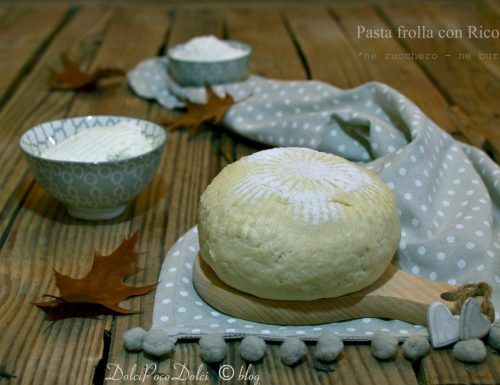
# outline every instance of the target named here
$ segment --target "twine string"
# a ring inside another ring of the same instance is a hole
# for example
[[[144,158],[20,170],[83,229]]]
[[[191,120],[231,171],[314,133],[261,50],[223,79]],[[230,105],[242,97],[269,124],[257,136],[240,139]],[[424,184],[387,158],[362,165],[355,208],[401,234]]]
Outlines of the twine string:
[[[454,314],[459,314],[464,302],[471,297],[482,297],[481,305],[481,312],[489,318],[491,322],[494,322],[495,318],[494,308],[490,300],[492,293],[492,287],[486,282],[466,284],[459,287],[456,290],[442,293],[441,297],[443,300],[455,302],[452,312]]]

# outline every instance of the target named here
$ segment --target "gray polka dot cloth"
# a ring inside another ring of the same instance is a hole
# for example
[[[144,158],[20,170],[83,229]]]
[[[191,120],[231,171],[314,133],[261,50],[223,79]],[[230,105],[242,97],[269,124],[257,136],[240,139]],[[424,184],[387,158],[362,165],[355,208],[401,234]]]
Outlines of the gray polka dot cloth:
[[[399,208],[402,227],[401,241],[394,262],[404,270],[428,279],[455,284],[483,281],[490,283],[494,290],[492,301],[496,309],[496,319],[500,318],[500,169],[483,151],[456,141],[438,127],[414,104],[404,96],[384,84],[372,82],[350,90],[341,90],[319,81],[276,81],[252,76],[244,82],[214,87],[217,93],[229,92],[238,102],[228,112],[223,123],[226,127],[243,136],[273,146],[301,146],[336,154],[361,164],[378,174],[392,189]],[[291,335],[315,340],[323,330],[332,330],[345,339],[361,340],[370,338],[374,331],[384,329],[400,337],[428,333],[425,328],[395,320],[364,319],[321,325],[298,327],[259,324],[229,317],[211,308],[196,294],[191,281],[192,264],[199,247],[195,227],[179,239],[169,252],[161,270],[153,314],[153,328],[163,328],[170,334],[185,337],[196,337],[203,334],[217,332],[231,338],[254,333],[269,339],[281,339]],[[181,107],[185,98],[202,103],[205,97],[203,89],[180,88],[166,76],[167,61],[162,58],[145,60],[129,73],[129,83],[138,96],[154,99],[167,108]]]

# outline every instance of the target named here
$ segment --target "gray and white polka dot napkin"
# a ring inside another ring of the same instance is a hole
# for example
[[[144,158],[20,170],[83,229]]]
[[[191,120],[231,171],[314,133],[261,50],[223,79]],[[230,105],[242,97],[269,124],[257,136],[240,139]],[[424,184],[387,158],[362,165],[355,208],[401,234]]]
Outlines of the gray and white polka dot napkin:
[[[401,241],[394,262],[404,270],[429,279],[456,284],[487,281],[494,289],[492,301],[496,309],[496,317],[500,319],[500,168],[482,151],[455,140],[424,115],[422,111],[404,96],[384,84],[372,82],[350,90],[341,90],[325,83],[314,81],[277,81],[252,76],[245,82],[214,87],[217,93],[230,92],[239,102],[229,110],[223,123],[226,127],[243,136],[273,146],[302,146],[336,154],[362,164],[379,175],[393,191],[399,207],[402,226]],[[171,248],[162,268],[153,315],[153,327],[164,328],[168,333],[187,337],[216,332],[231,336],[258,334],[269,339],[280,339],[292,335],[315,340],[323,330],[330,329],[346,339],[368,339],[375,330],[386,329],[401,337],[414,333],[427,333],[424,328],[397,321],[363,319],[316,326],[286,327],[253,323],[231,318],[212,309],[198,297],[191,283],[191,266],[198,249],[196,229],[192,229]],[[155,99],[166,108],[180,107],[186,97],[197,102],[204,102],[204,89],[182,89],[166,76],[167,60],[151,59],[139,64],[129,75],[130,85],[140,97]]]

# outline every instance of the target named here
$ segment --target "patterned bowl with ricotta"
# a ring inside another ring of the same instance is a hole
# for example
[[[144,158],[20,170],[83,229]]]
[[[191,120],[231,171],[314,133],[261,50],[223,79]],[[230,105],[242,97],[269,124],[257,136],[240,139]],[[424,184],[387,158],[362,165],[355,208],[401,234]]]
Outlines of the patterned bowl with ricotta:
[[[35,178],[47,191],[66,206],[70,215],[77,218],[91,220],[113,219],[123,213],[126,203],[143,191],[155,175],[167,137],[163,128],[149,121],[122,116],[99,115],[70,118],[46,122],[33,127],[24,133],[20,140],[20,147],[27,158],[29,167]],[[120,126],[138,128],[139,139],[126,136],[130,134],[124,129],[121,135],[109,130]],[[83,137],[92,130],[91,142]],[[136,142],[146,143],[142,148],[138,148]],[[127,142],[132,150],[128,151]]]

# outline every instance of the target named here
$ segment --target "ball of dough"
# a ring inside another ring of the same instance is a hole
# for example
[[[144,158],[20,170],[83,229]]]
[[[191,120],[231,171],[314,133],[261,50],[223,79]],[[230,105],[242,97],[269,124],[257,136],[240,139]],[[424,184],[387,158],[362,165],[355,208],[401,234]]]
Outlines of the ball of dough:
[[[241,159],[223,169],[202,194],[198,219],[200,254],[223,282],[239,290],[263,298],[281,300],[310,300],[335,297],[360,290],[374,282],[384,271],[395,253],[400,237],[400,222],[395,200],[389,189],[376,175],[340,157],[303,148],[276,148],[259,152]]]

